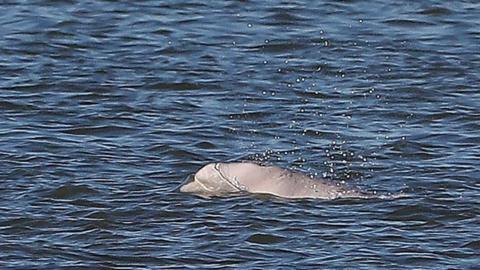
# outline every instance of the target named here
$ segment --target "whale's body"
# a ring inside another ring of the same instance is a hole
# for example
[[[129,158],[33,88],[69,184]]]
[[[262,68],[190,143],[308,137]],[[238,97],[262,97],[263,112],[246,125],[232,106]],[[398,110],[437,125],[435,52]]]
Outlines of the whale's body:
[[[314,179],[302,173],[289,170],[273,166],[263,166],[252,163],[237,163],[215,163],[207,164],[197,172],[194,176],[189,178],[180,188],[181,192],[191,193],[205,197],[218,196],[224,196],[237,193],[245,193],[268,194],[286,198],[310,198],[333,199],[343,197],[366,197],[366,195],[355,189],[350,188],[321,179]]]

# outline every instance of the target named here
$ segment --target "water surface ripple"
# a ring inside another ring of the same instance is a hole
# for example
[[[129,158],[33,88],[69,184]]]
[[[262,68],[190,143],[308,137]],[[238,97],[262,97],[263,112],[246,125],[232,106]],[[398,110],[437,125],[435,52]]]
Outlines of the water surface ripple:
[[[253,269],[480,269],[480,131],[480,5],[474,1],[197,1],[10,1],[3,1],[0,16],[0,198],[0,268],[5,269],[141,269],[226,268]],[[178,193],[174,189],[184,178],[210,161],[252,160],[290,168],[383,194],[403,192],[409,196],[395,199],[349,200],[285,200],[263,196],[205,199]]]

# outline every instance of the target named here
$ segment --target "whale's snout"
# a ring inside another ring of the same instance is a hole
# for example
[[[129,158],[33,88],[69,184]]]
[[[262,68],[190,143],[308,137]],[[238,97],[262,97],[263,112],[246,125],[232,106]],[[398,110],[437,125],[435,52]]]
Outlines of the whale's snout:
[[[201,168],[195,175],[191,175],[183,184],[180,188],[180,192],[193,193],[210,191],[215,188],[215,185],[211,185],[217,181],[214,179],[218,178],[218,174],[215,168],[215,164],[211,163],[213,164],[208,164]]]
[[[182,183],[178,189],[181,192],[185,192],[189,193],[193,192],[198,191],[198,184],[195,183],[195,179],[194,175],[189,175]]]

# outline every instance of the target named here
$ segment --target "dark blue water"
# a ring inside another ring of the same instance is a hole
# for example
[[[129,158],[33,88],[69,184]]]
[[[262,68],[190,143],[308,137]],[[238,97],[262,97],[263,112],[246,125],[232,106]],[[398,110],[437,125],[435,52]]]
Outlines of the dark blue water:
[[[476,1],[77,1],[11,1],[0,3],[0,268],[5,269],[151,269],[214,268],[265,269],[480,269],[480,4]],[[297,170],[383,194],[404,192],[409,196],[393,199],[294,200],[257,196],[203,199],[173,190],[185,177],[211,161],[253,160]]]

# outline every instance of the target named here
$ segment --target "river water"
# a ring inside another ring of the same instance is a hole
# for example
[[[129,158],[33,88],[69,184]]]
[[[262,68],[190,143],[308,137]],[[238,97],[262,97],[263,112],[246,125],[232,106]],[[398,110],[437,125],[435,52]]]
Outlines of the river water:
[[[27,1],[13,0],[0,3],[0,268],[7,269],[175,269],[193,268],[226,269],[480,269],[480,4],[476,1],[176,1]],[[406,194],[396,199],[289,200],[261,195],[206,199],[178,192],[175,187],[207,162],[240,160],[254,161],[284,167],[347,184],[378,194]]]

